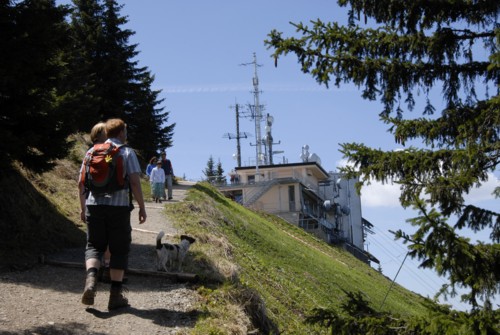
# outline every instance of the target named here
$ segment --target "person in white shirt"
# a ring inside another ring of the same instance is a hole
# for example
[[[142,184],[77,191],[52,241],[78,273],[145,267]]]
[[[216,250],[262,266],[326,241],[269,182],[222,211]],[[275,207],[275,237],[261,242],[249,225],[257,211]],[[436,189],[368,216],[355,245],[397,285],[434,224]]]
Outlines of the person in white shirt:
[[[163,197],[165,184],[165,173],[162,167],[162,163],[161,160],[158,160],[156,167],[152,169],[150,176],[150,181],[152,185],[153,189],[152,193],[156,203],[161,203],[161,198]]]

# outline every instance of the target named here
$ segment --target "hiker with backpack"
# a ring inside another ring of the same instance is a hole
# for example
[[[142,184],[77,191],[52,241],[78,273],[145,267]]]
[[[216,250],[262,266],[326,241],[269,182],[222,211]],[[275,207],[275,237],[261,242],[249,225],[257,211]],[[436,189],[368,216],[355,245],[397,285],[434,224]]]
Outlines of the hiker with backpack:
[[[145,223],[147,216],[140,181],[141,168],[134,150],[126,145],[127,133],[127,127],[122,119],[111,119],[106,122],[106,133],[108,138],[104,143],[95,145],[87,151],[80,170],[79,187],[81,211],[81,219],[87,223],[87,242],[85,254],[87,276],[81,302],[86,305],[93,305],[97,289],[97,274],[101,264],[100,260],[108,245],[111,253],[110,266],[111,287],[108,305],[108,310],[129,306],[128,300],[123,293],[123,276],[128,264],[128,257],[131,241],[131,232],[130,213],[133,208],[131,200],[132,194],[139,207],[139,224]]]
[[[101,121],[93,126],[90,132],[90,138],[92,142],[91,148],[97,144],[101,144],[105,142],[107,138],[106,131],[105,126],[106,128],[106,123]],[[109,264],[111,255],[108,247],[104,253],[99,273],[98,279],[103,282],[110,283],[110,273]]]
[[[106,123],[104,122],[99,122],[93,126],[90,133],[90,137],[92,142],[92,147],[96,144],[104,143],[106,141],[107,137],[105,130]]]

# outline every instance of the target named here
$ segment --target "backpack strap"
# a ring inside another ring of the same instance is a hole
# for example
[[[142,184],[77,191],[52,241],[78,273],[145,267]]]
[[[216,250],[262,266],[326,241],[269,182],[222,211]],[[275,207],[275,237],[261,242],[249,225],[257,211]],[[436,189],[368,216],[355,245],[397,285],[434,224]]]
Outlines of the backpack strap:
[[[85,199],[88,199],[90,192],[90,190],[88,186],[87,175],[89,168],[89,160],[91,160],[95,148],[94,144],[86,153],[83,163],[84,165],[81,175],[82,174],[81,178],[84,178],[84,184],[83,182],[84,187],[83,194],[85,194]]]

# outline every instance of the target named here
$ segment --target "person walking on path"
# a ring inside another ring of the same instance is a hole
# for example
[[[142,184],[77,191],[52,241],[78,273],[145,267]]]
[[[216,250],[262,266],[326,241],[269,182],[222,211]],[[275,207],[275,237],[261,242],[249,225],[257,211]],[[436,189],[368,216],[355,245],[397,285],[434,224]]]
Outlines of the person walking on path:
[[[81,212],[80,217],[87,225],[87,242],[85,254],[85,262],[87,274],[84,290],[82,297],[82,303],[86,305],[93,305],[96,292],[97,276],[102,256],[108,246],[111,252],[110,267],[111,284],[108,308],[110,310],[128,306],[128,300],[123,293],[123,288],[122,284],[125,270],[128,265],[128,256],[130,249],[131,241],[130,198],[129,189],[125,188],[115,191],[110,194],[98,195],[93,195],[91,191],[87,193],[82,177],[85,172],[85,159],[80,170],[79,191]],[[147,216],[140,181],[141,168],[134,150],[125,145],[127,138],[127,127],[122,119],[111,119],[106,122],[106,133],[108,138],[106,141],[120,147],[118,155],[123,159],[124,176],[127,176],[129,187],[139,207],[139,224],[145,223]],[[90,149],[85,156],[91,155]]]
[[[150,183],[151,196],[154,200],[153,187],[153,183],[151,179],[151,171],[156,167],[158,160],[159,159],[155,156],[153,156],[150,160],[146,168],[146,174],[148,178]]]
[[[96,124],[95,124],[91,130],[90,135],[91,140],[93,145],[103,143],[106,141],[107,137],[105,129],[106,123],[104,122],[100,122]]]
[[[105,142],[107,138],[106,131],[105,126],[106,128],[106,123],[101,121],[93,126],[90,133],[90,137],[92,142],[92,146],[97,144],[101,144]],[[103,257],[98,279],[105,282],[110,282],[110,273],[109,264],[111,256],[110,254],[109,247],[107,247]]]
[[[164,193],[165,185],[165,175],[164,170],[163,170],[161,161],[158,161],[156,167],[152,169],[150,178],[151,184],[152,182],[153,198],[154,198],[156,203],[161,203],[161,199]]]
[[[151,174],[151,172],[156,166],[158,160],[156,156],[155,156],[151,158],[146,168],[146,174],[149,178]]]
[[[162,167],[165,173],[166,186],[168,191],[168,200],[172,200],[172,190],[173,178],[174,174],[172,164],[170,160],[166,158],[166,152],[163,152],[161,156],[162,156],[161,159]]]

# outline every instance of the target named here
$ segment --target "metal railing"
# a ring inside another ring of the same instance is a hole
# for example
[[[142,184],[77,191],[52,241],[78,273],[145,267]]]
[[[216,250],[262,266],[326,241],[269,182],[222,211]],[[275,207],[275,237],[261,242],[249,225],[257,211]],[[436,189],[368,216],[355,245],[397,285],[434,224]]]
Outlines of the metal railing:
[[[270,189],[275,185],[279,183],[279,179],[274,179],[269,181],[254,183],[256,184],[252,184],[251,191],[247,191],[245,195],[244,204],[248,206],[248,205],[252,205],[256,201]]]

